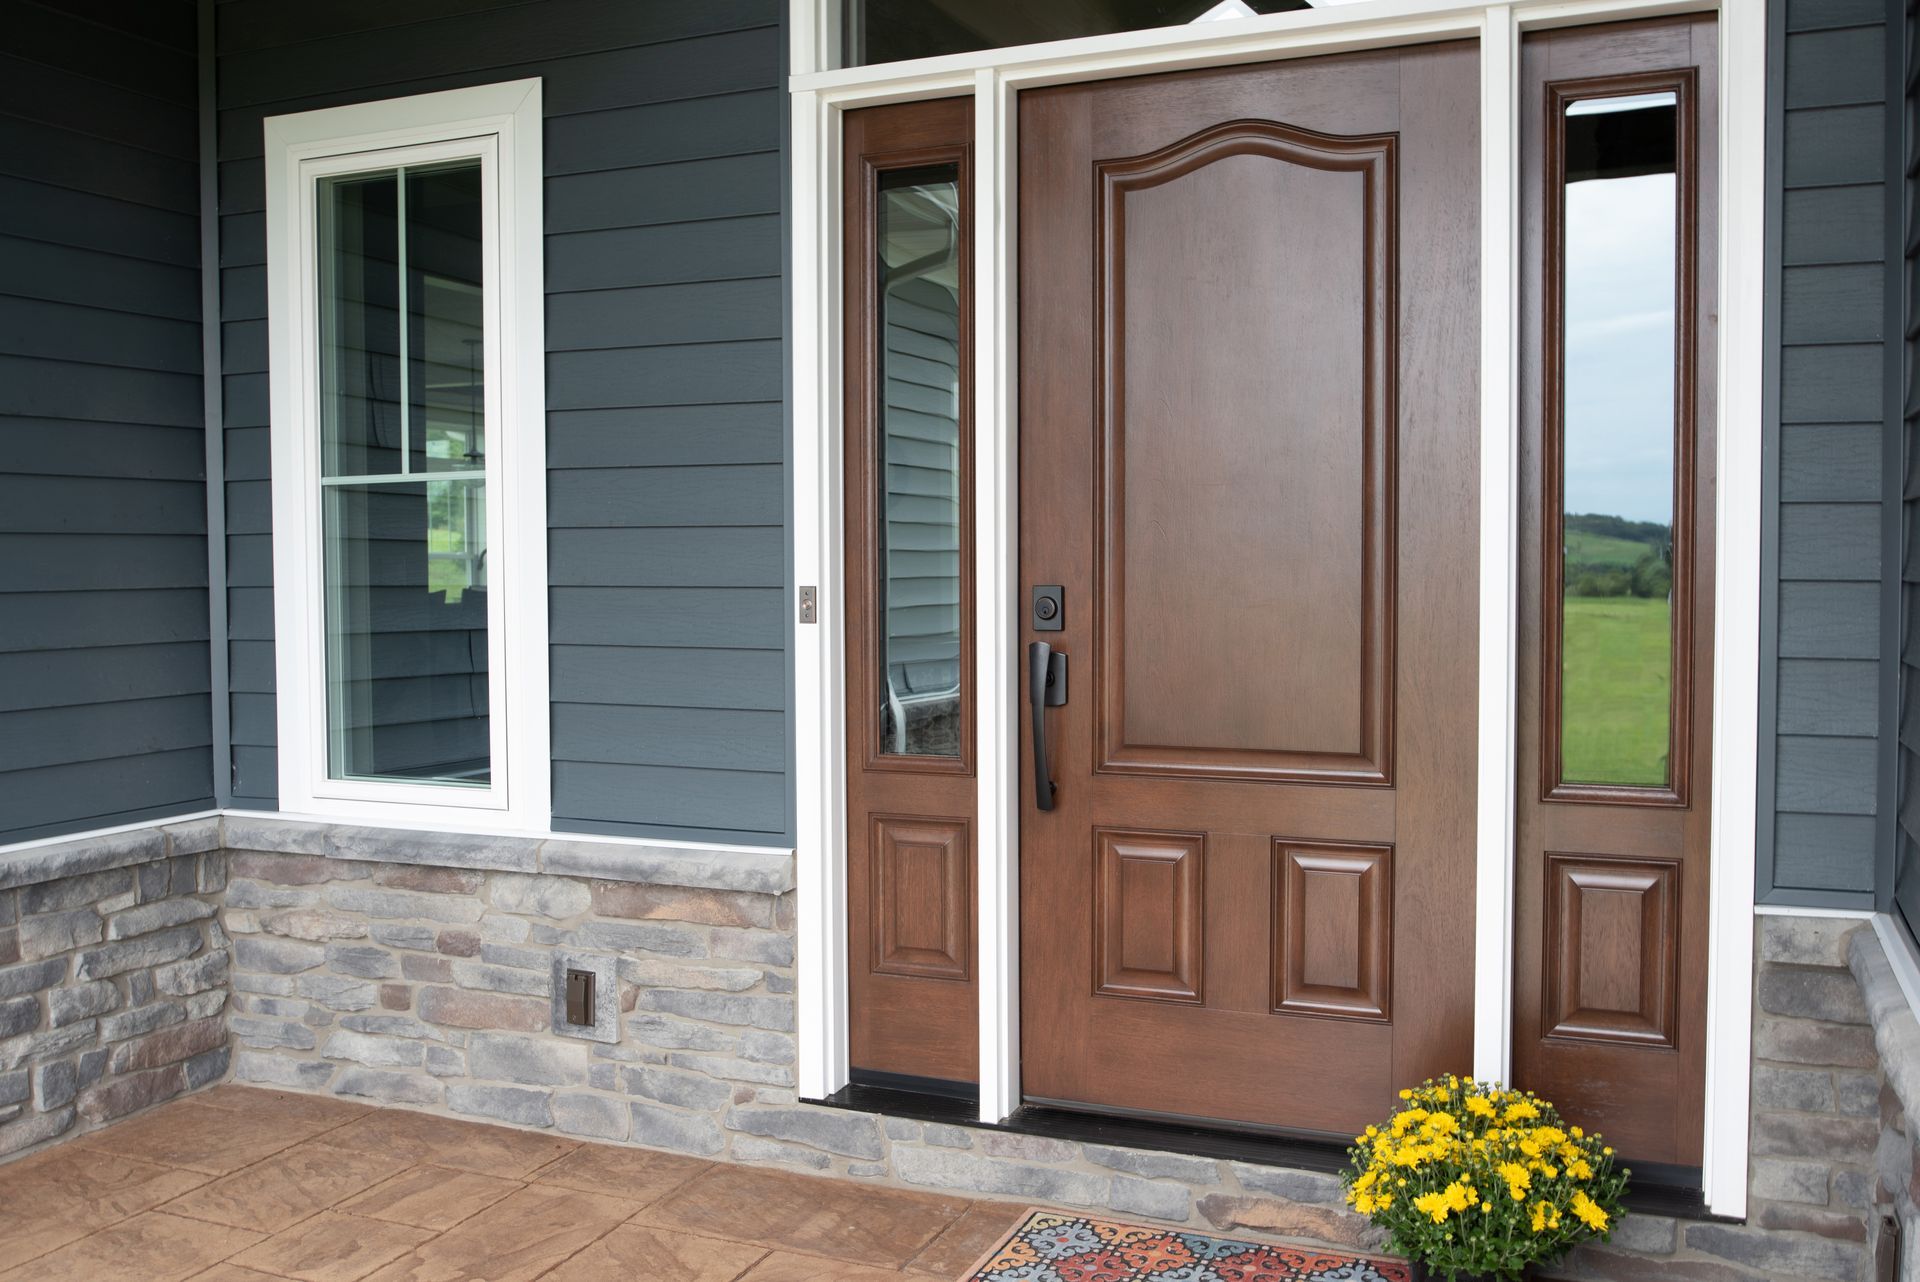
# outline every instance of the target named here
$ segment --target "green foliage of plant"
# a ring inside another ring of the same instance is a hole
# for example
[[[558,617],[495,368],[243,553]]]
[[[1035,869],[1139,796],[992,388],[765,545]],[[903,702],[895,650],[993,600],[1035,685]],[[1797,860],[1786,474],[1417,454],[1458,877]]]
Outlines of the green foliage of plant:
[[[1662,552],[1649,552],[1633,565],[1631,591],[1633,596],[1645,599],[1665,599],[1670,597],[1672,589],[1672,569],[1668,559]]]
[[[1433,1274],[1446,1278],[1480,1275],[1516,1282],[1527,1268],[1552,1261],[1583,1241],[1607,1240],[1622,1214],[1622,1199],[1630,1172],[1617,1166],[1602,1138],[1565,1123],[1551,1104],[1529,1093],[1504,1090],[1499,1084],[1450,1076],[1401,1093],[1403,1107],[1383,1126],[1370,1126],[1347,1152],[1352,1166],[1342,1174],[1349,1204],[1387,1232],[1392,1250],[1423,1262]]]

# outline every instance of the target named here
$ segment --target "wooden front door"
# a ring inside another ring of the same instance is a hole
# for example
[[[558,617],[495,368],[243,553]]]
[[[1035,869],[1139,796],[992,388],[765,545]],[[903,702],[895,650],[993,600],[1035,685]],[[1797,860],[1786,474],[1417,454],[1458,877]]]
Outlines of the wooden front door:
[[[1019,111],[1020,552],[1023,606],[1058,586],[1057,607],[1031,606],[1021,638],[1065,654],[1065,703],[1043,708],[1050,789],[1037,784],[1027,692],[1022,691],[1022,1078],[1029,1100],[1346,1136],[1383,1113],[1397,1087],[1470,1064],[1472,1024],[1478,505],[1478,159],[1476,50],[1452,44],[1047,88],[1022,94]]]

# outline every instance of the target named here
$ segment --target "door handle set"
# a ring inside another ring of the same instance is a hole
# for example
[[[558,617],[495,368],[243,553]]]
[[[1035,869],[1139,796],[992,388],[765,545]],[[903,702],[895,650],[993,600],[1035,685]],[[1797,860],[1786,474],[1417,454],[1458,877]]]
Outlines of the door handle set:
[[[1056,788],[1052,781],[1047,744],[1045,708],[1065,705],[1067,701],[1067,655],[1053,650],[1049,642],[1033,641],[1027,646],[1028,692],[1030,706],[1035,794],[1036,806],[1042,811],[1053,811]]]

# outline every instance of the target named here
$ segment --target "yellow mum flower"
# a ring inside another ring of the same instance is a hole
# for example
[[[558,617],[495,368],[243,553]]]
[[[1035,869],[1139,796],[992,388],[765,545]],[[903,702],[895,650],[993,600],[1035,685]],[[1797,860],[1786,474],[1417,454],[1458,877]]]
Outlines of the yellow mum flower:
[[[1445,1195],[1437,1192],[1417,1196],[1413,1201],[1416,1209],[1429,1216],[1433,1223],[1438,1224],[1445,1222],[1449,1209]]]
[[[1577,1217],[1590,1228],[1597,1232],[1606,1230],[1610,1221],[1606,1212],[1587,1195],[1584,1190],[1576,1190],[1570,1208]]]
[[[1496,1110],[1493,1104],[1484,1097],[1474,1096],[1468,1098],[1465,1103],[1467,1111],[1476,1116],[1492,1119],[1496,1116]]]
[[[1538,1108],[1531,1102],[1523,1099],[1508,1106],[1505,1112],[1505,1120],[1511,1122],[1517,1120],[1537,1120],[1540,1116]]]

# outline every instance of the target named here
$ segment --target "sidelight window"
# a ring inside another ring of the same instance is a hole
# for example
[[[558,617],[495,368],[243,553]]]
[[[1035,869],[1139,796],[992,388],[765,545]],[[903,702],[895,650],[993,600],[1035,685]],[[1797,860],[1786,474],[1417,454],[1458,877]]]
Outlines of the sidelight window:
[[[1549,750],[1558,749],[1557,787],[1676,790],[1676,687],[1683,678],[1689,539],[1685,507],[1691,426],[1685,414],[1687,355],[1679,322],[1683,280],[1678,94],[1666,90],[1574,98],[1562,102],[1559,121],[1559,317],[1553,335],[1560,429],[1548,439],[1549,636],[1558,635],[1558,725],[1549,727]]]
[[[961,614],[964,460],[961,351],[961,251],[958,165],[883,172],[878,181],[875,278],[878,288],[875,389],[880,398],[873,473],[880,664],[880,751],[886,755],[961,757],[963,656]]]
[[[548,826],[542,399],[540,304],[538,82],[522,82],[278,118],[268,121],[276,653],[281,805],[368,817],[434,818],[431,809],[507,811],[520,827]]]

